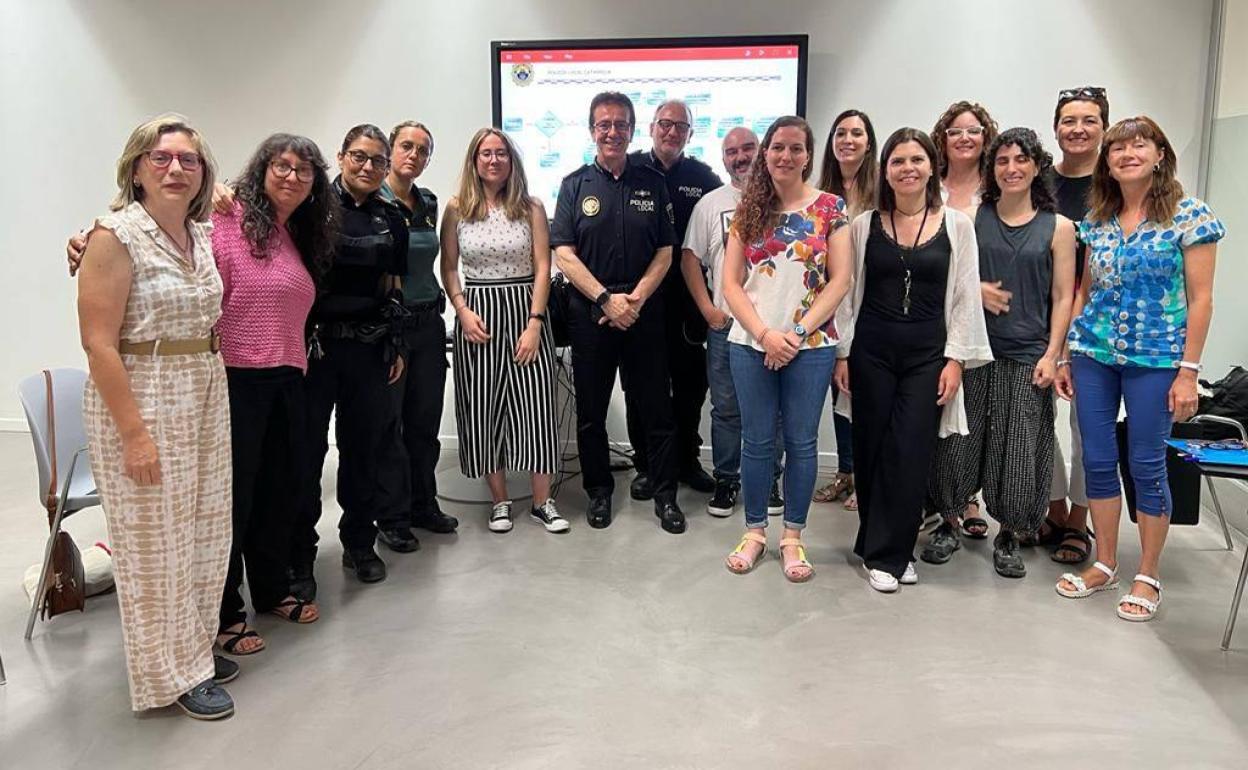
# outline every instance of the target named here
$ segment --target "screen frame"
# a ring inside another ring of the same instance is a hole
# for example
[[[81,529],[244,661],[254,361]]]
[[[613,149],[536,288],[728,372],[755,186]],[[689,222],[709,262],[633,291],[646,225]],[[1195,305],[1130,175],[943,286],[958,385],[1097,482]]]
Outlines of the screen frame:
[[[806,112],[809,36],[805,34],[778,35],[700,36],[636,38],[595,38],[559,40],[491,41],[490,53],[492,117],[492,126],[502,129],[501,53],[510,50],[545,50],[571,48],[586,50],[627,48],[792,46],[796,46],[798,51],[797,95],[796,114],[804,119]]]

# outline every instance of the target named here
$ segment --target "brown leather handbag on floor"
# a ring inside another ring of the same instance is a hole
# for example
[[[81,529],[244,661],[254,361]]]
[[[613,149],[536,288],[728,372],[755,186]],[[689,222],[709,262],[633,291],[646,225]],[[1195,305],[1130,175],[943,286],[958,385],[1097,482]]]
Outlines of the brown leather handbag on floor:
[[[49,450],[51,469],[49,486],[45,499],[50,528],[57,527],[51,555],[51,564],[43,589],[41,617],[45,619],[74,610],[81,611],[85,610],[85,575],[80,553],[70,534],[60,530],[56,517],[58,506],[58,479],[54,398],[51,373],[44,369],[46,391]]]

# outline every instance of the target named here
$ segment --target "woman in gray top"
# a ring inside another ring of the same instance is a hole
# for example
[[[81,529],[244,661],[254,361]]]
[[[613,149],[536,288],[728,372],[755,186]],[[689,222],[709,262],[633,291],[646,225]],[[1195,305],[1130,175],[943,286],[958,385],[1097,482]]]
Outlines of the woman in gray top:
[[[1013,127],[996,138],[985,154],[984,187],[976,224],[985,319],[995,362],[966,372],[964,383],[969,435],[953,435],[939,441],[928,483],[928,507],[955,521],[971,494],[982,487],[987,511],[1001,526],[994,543],[994,569],[1004,577],[1023,577],[1026,571],[1019,552],[1018,537],[1038,530],[1047,510],[1055,441],[1053,385],[1062,344],[1069,325],[1073,294],[1075,238],[1073,224],[1055,211],[1055,201],[1043,175],[1053,161],[1031,129]],[[924,561],[943,564],[960,545],[956,530],[946,525],[937,529],[922,555]]]

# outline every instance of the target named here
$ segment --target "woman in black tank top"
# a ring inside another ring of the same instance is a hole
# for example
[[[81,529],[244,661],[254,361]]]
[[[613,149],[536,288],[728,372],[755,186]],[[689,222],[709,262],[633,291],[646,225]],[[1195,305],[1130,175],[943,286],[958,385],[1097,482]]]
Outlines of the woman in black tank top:
[[[987,511],[1001,526],[994,544],[994,570],[1006,577],[1024,577],[1025,569],[1019,550],[1019,537],[1038,531],[1048,508],[1055,444],[1053,383],[1073,301],[1075,239],[1072,222],[1055,212],[1055,202],[1043,176],[1052,161],[1031,129],[1015,128],[1002,133],[989,147],[990,164],[975,224],[985,318],[994,362],[967,372],[963,381],[970,435],[953,435],[939,441],[928,483],[928,504],[945,518],[921,555],[925,562],[944,563],[958,547],[957,521],[973,492],[982,488]]]

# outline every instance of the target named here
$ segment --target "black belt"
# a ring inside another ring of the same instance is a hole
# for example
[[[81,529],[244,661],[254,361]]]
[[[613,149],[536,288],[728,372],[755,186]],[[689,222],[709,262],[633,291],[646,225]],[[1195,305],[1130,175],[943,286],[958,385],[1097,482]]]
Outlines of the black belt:
[[[389,327],[386,323],[366,322],[326,322],[315,324],[313,336],[329,339],[353,339],[363,342],[370,343],[378,341],[388,333]]]

